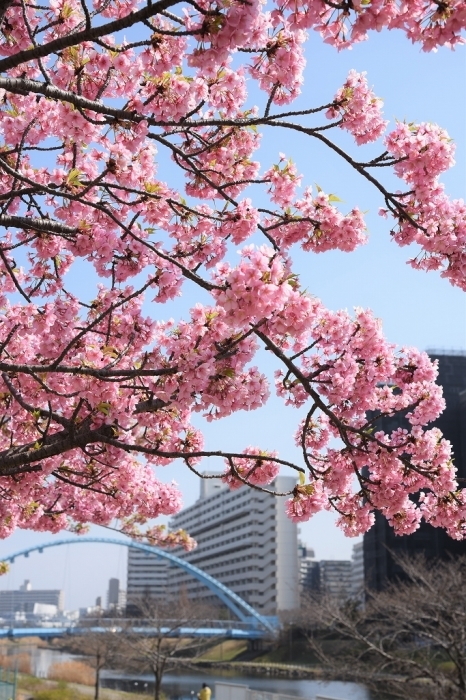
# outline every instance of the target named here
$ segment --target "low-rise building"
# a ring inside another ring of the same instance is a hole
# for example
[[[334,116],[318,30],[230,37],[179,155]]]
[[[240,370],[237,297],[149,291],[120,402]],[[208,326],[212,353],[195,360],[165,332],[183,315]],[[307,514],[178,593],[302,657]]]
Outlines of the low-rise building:
[[[29,580],[26,580],[22,586],[17,590],[10,591],[6,590],[0,591],[0,617],[7,619],[14,619],[16,614],[21,614],[26,617],[34,615],[34,609],[37,604],[42,604],[48,606],[54,606],[55,610],[61,612],[64,608],[64,592],[61,590],[34,590]]]

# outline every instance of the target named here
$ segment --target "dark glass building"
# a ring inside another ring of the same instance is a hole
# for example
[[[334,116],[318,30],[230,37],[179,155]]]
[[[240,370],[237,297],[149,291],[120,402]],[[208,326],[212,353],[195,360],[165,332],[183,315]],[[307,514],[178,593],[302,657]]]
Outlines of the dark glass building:
[[[427,558],[444,558],[466,554],[466,541],[453,540],[444,531],[423,522],[418,530],[411,535],[396,536],[383,515],[377,513],[375,523],[369,532],[364,535],[364,571],[366,589],[382,590],[387,583],[402,577],[402,571],[395,561],[391,553],[413,555],[422,554]],[[438,383],[443,386],[446,408],[435,424],[452,444],[455,464],[457,468],[461,486],[466,487],[466,354],[444,354],[429,351],[430,358],[439,360],[439,372]],[[383,431],[390,431],[404,424],[403,419],[397,418],[382,419],[378,424]]]

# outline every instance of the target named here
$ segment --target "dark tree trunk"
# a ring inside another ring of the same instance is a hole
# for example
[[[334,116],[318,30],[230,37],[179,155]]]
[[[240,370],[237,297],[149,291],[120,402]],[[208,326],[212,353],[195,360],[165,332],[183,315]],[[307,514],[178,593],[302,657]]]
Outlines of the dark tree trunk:
[[[162,676],[159,672],[155,672],[154,675],[155,679],[154,690],[154,700],[160,700],[161,696],[161,686]]]
[[[95,687],[94,700],[99,700],[100,680],[100,656],[97,656],[96,663]]]

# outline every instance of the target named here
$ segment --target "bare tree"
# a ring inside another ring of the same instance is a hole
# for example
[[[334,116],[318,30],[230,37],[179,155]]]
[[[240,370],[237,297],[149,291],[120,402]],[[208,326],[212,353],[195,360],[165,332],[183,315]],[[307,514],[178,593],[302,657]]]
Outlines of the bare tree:
[[[106,667],[112,666],[116,663],[121,662],[124,652],[122,645],[124,635],[120,626],[119,628],[97,631],[89,631],[82,635],[74,637],[66,640],[66,648],[74,653],[86,656],[88,661],[95,671],[95,685],[94,700],[99,700],[100,684],[100,673]]]
[[[337,600],[324,597],[307,599],[300,613],[300,628],[329,676],[355,680],[385,691],[395,696],[415,700],[466,700],[466,560],[428,562],[421,558],[411,559],[398,559],[406,579],[390,585],[385,591],[369,595],[364,609],[359,602]]]
[[[154,676],[154,700],[160,700],[162,682],[164,674],[182,666],[189,667],[192,660],[200,655],[206,649],[206,638],[199,636],[193,636],[201,627],[205,626],[205,620],[211,617],[211,612],[206,607],[189,600],[185,596],[181,596],[176,599],[170,600],[158,600],[148,597],[132,602],[138,611],[144,626],[139,632],[128,637],[128,644],[131,650],[131,655],[137,666],[151,672]]]

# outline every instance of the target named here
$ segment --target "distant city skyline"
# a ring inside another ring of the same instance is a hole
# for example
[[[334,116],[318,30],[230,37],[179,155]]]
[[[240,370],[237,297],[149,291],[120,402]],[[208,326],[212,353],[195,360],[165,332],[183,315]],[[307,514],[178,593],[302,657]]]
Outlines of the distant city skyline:
[[[260,614],[272,615],[297,608],[301,594],[323,592],[342,598],[359,598],[364,584],[363,542],[354,545],[351,560],[315,560],[315,551],[298,540],[296,524],[282,517],[277,499],[272,509],[266,499],[266,494],[249,489],[235,493],[234,503],[224,500],[228,492],[225,486],[215,480],[201,483],[201,495],[194,507],[181,512],[179,517],[189,523],[199,543],[195,564],[249,603]],[[9,623],[22,625],[28,619],[40,626],[42,617],[48,622],[57,618],[59,626],[83,616],[112,611],[125,611],[127,601],[130,606],[148,595],[153,599],[167,600],[180,587],[193,600],[223,605],[219,599],[196,581],[166,561],[141,550],[137,546],[128,547],[127,590],[123,589],[119,578],[109,578],[106,599],[98,595],[92,605],[81,606],[76,610],[65,609],[63,590],[45,590],[34,588],[28,578],[19,586],[0,591],[0,617]],[[50,543],[29,550],[27,558],[34,554],[41,554],[50,547]],[[105,545],[86,538],[72,540],[70,544]],[[286,478],[280,477],[273,484],[280,490],[286,489]],[[238,535],[236,539],[231,540],[232,524]],[[186,559],[186,554],[176,549],[176,555]],[[232,512],[236,507],[241,511],[237,519]],[[111,540],[105,546],[115,546],[115,540]],[[260,576],[263,571],[269,572],[266,578]],[[62,540],[56,544],[64,547]]]

